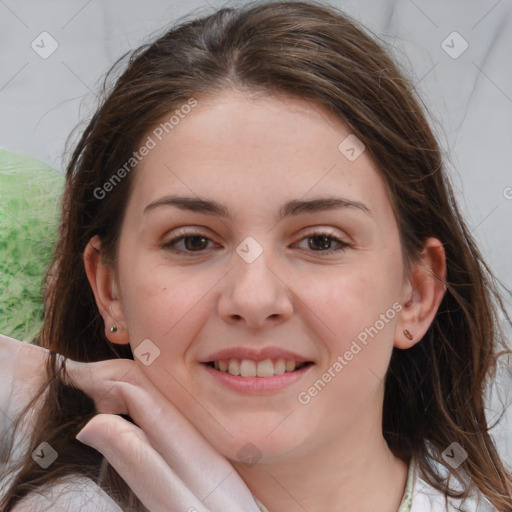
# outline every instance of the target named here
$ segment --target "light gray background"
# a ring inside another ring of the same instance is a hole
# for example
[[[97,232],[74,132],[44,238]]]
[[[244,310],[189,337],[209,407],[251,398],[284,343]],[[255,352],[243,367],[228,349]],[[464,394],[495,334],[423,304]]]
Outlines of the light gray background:
[[[339,7],[359,20],[394,48],[395,54],[415,83],[430,111],[435,130],[446,153],[446,159],[463,211],[484,254],[497,275],[508,288],[512,288],[512,240],[511,236],[512,202],[512,167],[510,150],[512,145],[512,4],[510,0],[469,1],[455,0],[332,0],[332,5]],[[65,142],[72,129],[88,117],[96,104],[95,94],[102,78],[113,62],[127,50],[134,48],[171,22],[188,13],[205,14],[218,7],[231,5],[236,2],[205,1],[123,0],[0,0],[0,147],[30,154],[63,171],[68,156],[65,152]],[[500,451],[512,466],[512,412],[509,406],[508,413],[493,431]],[[503,400],[512,400],[512,370],[503,370],[497,387]],[[55,52],[44,60],[31,46],[32,42],[48,50],[51,41],[41,32],[48,32],[58,45]],[[499,403],[495,391],[491,402],[495,411]],[[510,312],[510,297],[505,297]],[[469,47],[458,57],[465,44]]]

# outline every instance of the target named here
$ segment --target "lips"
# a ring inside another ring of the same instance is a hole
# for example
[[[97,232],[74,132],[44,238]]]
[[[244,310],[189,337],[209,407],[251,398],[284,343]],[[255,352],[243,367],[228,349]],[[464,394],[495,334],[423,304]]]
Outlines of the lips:
[[[239,394],[250,395],[272,395],[281,391],[295,384],[310,372],[315,363],[301,363],[301,367],[281,374],[274,374],[263,377],[257,376],[249,376],[235,375],[215,369],[213,363],[203,363],[199,365],[203,367],[207,375],[210,375],[214,382]],[[243,368],[241,372],[246,372]]]

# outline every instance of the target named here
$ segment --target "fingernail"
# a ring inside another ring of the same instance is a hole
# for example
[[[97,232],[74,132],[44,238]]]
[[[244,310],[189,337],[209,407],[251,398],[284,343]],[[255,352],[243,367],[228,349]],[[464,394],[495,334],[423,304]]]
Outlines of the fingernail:
[[[91,439],[89,431],[88,432],[87,427],[87,423],[78,433],[75,437],[77,440],[84,444],[91,446]]]

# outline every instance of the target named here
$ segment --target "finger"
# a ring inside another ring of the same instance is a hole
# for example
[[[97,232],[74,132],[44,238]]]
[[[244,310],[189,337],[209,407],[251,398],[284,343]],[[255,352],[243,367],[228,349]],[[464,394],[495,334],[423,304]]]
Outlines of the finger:
[[[65,371],[62,376],[65,384],[81,389],[94,400],[96,407],[100,412],[116,414],[129,414],[128,407],[120,387],[130,384],[136,385],[138,369],[134,361],[125,359],[98,361],[100,362],[83,363],[67,359],[65,365]]]
[[[78,440],[94,448],[103,454],[141,501],[147,509],[153,512],[167,512],[195,510],[199,512],[209,512],[165,462],[159,453],[151,446],[143,432],[137,427],[118,416],[105,414],[99,414],[89,421],[77,436]]]
[[[247,512],[260,511],[246,485],[227,459],[216,450],[212,446],[182,414],[179,410],[158,391],[143,374],[134,361],[117,360],[88,364],[71,362],[68,366],[69,374],[76,384],[95,400],[100,412],[112,412],[118,414],[128,414],[144,431],[151,444],[199,499],[209,506],[212,510],[228,511],[228,504],[232,504],[237,512],[242,504]]]

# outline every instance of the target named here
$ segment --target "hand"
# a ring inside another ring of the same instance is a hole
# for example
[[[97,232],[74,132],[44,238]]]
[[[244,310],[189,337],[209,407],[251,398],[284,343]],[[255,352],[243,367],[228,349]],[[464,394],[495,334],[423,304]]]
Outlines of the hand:
[[[143,503],[152,512],[259,512],[259,508],[246,485],[227,459],[217,452],[173,404],[163,397],[145,376],[133,360],[111,360],[94,363],[79,363],[67,360],[66,365],[69,382],[81,389],[94,400],[100,413],[90,420],[77,437],[82,442],[101,452]],[[140,427],[134,425],[115,414],[128,414]]]
[[[79,363],[67,359],[66,365],[69,381],[92,398],[101,414],[94,417],[81,431],[80,440],[101,452],[124,479],[147,508],[153,512],[165,511],[206,512],[260,512],[248,488],[229,462],[213,448],[195,428],[145,377],[133,360],[112,360],[93,363]],[[7,410],[19,410],[29,402],[47,380],[46,363],[49,353],[46,349],[0,334],[0,380],[6,380],[0,399],[0,409],[7,414]],[[134,426],[116,414],[128,414],[141,428]],[[207,508],[202,501],[209,503]]]

